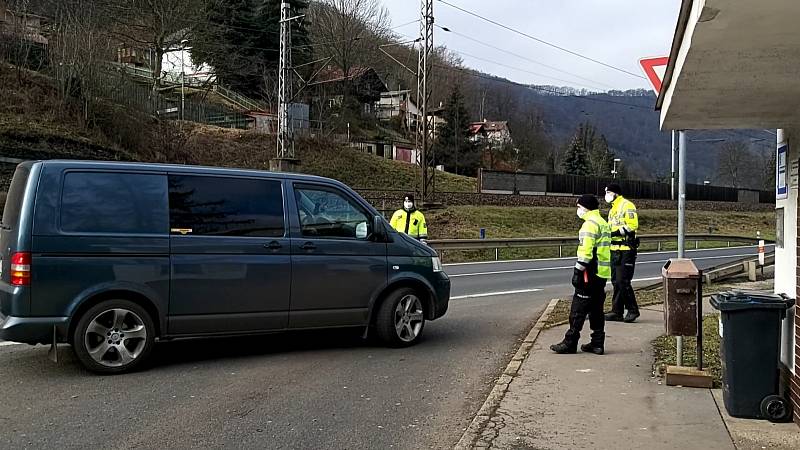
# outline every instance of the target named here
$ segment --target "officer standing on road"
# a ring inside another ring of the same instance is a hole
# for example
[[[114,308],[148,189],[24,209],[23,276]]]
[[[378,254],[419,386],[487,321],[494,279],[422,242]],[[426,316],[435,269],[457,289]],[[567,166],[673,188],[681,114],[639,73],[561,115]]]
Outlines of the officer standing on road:
[[[577,214],[584,222],[580,229],[576,263],[572,280],[575,289],[569,317],[569,328],[562,342],[550,346],[551,350],[560,354],[576,353],[581,331],[588,314],[592,332],[590,343],[581,346],[581,351],[602,355],[604,351],[604,341],[605,337],[603,308],[605,300],[605,285],[611,276],[610,263],[611,232],[608,224],[602,217],[599,210],[599,202],[595,196],[586,194],[580,197],[577,203],[578,207]]]
[[[395,212],[392,217],[390,223],[392,227],[397,231],[408,235],[424,242],[428,236],[426,221],[424,215],[416,207],[413,194],[408,194],[404,197],[403,208]]]
[[[632,323],[640,316],[639,309],[631,283],[634,275],[638,244],[636,233],[639,227],[637,210],[634,204],[622,196],[622,190],[618,184],[610,184],[606,187],[605,199],[611,206],[608,217],[608,222],[611,228],[612,244],[611,249],[612,267],[612,282],[614,289],[612,307],[611,311],[604,317],[609,321],[623,321],[627,323]],[[623,316],[623,309],[627,309],[627,315]]]

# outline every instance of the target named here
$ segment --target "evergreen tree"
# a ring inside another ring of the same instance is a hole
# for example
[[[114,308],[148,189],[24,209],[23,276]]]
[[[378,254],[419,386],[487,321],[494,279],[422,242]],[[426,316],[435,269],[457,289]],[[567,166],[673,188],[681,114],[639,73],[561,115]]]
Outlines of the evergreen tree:
[[[222,84],[244,93],[254,95],[260,93],[267,77],[275,77],[279,59],[280,11],[281,0],[205,0],[204,10],[205,16],[192,34],[192,57],[196,63],[207,63],[213,67],[218,80]],[[301,18],[292,22],[292,44],[295,48],[292,53],[293,63],[296,65],[308,59],[308,40],[305,22]],[[288,0],[292,7],[292,15],[302,14],[308,5],[308,0]]]
[[[569,146],[563,161],[563,167],[566,174],[586,176],[591,174],[587,149],[585,139],[589,135],[589,131],[582,123],[578,129]]]
[[[464,104],[464,99],[459,86],[455,85],[452,90],[445,107],[444,115],[445,123],[439,128],[437,140],[434,144],[436,153],[437,164],[442,164],[448,170],[458,174],[475,175],[480,164],[480,156],[477,146],[470,139],[469,128],[470,122],[468,113]]]
[[[613,169],[613,164],[615,155],[609,148],[608,143],[604,135],[600,135],[600,137],[595,139],[592,143],[588,152],[589,162],[591,174],[598,177],[606,177],[610,176]]]

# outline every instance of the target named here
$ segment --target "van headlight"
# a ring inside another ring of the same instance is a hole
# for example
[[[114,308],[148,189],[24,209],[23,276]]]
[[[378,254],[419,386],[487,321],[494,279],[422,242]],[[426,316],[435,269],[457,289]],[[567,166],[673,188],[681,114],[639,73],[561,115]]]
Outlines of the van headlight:
[[[432,257],[432,265],[433,271],[434,273],[441,272],[443,271],[443,267],[441,261],[439,257]]]

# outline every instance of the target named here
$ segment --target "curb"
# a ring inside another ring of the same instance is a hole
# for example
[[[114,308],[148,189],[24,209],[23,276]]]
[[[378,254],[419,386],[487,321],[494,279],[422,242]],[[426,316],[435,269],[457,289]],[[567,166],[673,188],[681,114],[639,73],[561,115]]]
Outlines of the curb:
[[[471,449],[500,405],[509,387],[531,350],[559,299],[552,299],[522,342],[518,350],[494,385],[487,398],[470,424],[454,448],[460,450]]]

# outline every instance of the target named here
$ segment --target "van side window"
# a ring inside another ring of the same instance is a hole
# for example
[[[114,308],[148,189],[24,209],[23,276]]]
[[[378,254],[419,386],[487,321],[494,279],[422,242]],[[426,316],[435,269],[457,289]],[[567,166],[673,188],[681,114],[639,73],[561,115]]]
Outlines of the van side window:
[[[166,234],[168,230],[167,211],[167,193],[165,176],[156,174],[100,172],[67,172],[64,178],[60,214],[60,229],[65,232],[86,233]]]
[[[306,237],[330,237],[364,239],[368,237],[370,228],[368,217],[361,208],[353,204],[348,198],[333,190],[303,186],[295,186],[294,190],[297,203],[302,235]]]
[[[192,235],[270,237],[282,237],[285,233],[282,185],[280,181],[256,179],[208,176],[169,175],[170,227],[172,234]]]

